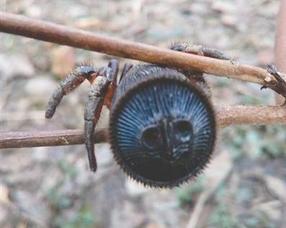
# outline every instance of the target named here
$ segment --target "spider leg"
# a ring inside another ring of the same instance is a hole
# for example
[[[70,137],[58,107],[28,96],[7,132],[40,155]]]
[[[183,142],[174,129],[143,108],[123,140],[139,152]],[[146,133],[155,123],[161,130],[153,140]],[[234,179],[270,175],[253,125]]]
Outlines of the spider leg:
[[[210,57],[213,58],[224,60],[233,60],[227,56],[222,52],[216,49],[205,47],[201,45],[193,45],[189,43],[184,42],[182,43],[175,43],[171,45],[170,49],[172,50],[179,51],[187,53]],[[203,72],[198,71],[191,69],[190,70],[184,71],[183,71],[189,80],[193,82],[203,90],[208,97],[211,97],[211,91],[204,77],[203,76]]]
[[[113,59],[108,63],[108,69],[110,69],[110,72],[107,72],[106,77],[107,75],[108,80],[112,82],[114,84],[116,84],[116,77],[118,73],[119,68],[119,64],[117,60]]]
[[[112,101],[114,94],[115,91],[117,86],[117,78],[119,66],[119,64],[117,60],[114,59],[109,62],[106,72],[105,73],[105,74],[107,78],[111,83],[110,82],[109,87],[104,99],[104,105],[106,105],[110,110],[112,102]]]
[[[94,150],[94,130],[100,116],[101,111],[104,104],[107,103],[107,105],[111,102],[114,91],[116,88],[116,77],[118,73],[118,60],[111,60],[108,65],[104,70],[101,75],[97,76],[92,85],[88,96],[88,100],[85,106],[85,110],[84,119],[85,125],[84,129],[85,137],[85,143],[88,155],[89,164],[91,171],[95,172],[97,168],[97,164],[95,155]]]
[[[180,51],[187,53],[195,54],[197,55],[209,57],[224,60],[232,60],[231,58],[227,56],[222,52],[216,49],[207,47],[200,45],[194,45],[184,42],[182,43],[176,43],[172,44],[170,48],[171,50]]]
[[[48,106],[46,110],[45,117],[48,118],[52,118],[55,112],[57,107],[60,103],[63,97],[72,91],[76,88],[86,79],[88,79],[91,83],[97,75],[103,70],[103,68],[97,69],[91,66],[87,65],[83,65],[78,67],[71,73],[62,81],[60,83],[58,87],[53,93],[48,103]]]
[[[267,69],[268,73],[275,77],[275,78],[277,81],[277,83],[275,91],[281,95],[285,98],[286,98],[286,82],[285,80],[278,71],[275,65],[270,64],[270,65],[267,66]],[[267,88],[267,85],[265,85],[260,89]]]
[[[119,84],[122,79],[129,71],[133,66],[133,64],[126,63],[123,67],[122,72],[119,78],[118,82]]]
[[[89,164],[91,171],[95,172],[97,168],[96,158],[94,152],[94,130],[101,113],[102,107],[104,103],[104,98],[108,87],[110,83],[110,82],[107,78],[107,77],[102,76],[98,76],[95,80],[91,87],[88,97],[88,100],[85,107],[84,121],[85,123],[84,128],[85,139],[85,143],[88,155]]]

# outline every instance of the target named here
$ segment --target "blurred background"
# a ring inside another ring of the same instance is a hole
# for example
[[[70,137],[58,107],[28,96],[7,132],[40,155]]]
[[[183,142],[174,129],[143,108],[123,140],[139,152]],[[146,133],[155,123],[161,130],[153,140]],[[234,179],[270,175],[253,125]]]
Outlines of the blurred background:
[[[214,159],[207,170],[194,181],[172,190],[160,190],[145,188],[128,179],[114,162],[108,144],[97,144],[96,150],[99,167],[95,175],[88,171],[86,152],[83,145],[73,146],[12,149],[0,150],[0,227],[139,227],[155,228],[174,227],[252,227],[283,227],[286,223],[286,134],[283,126],[232,126],[219,131]],[[82,0],[0,0],[0,10],[24,15],[34,18],[46,20],[111,36],[150,44],[167,48],[172,42],[185,41],[220,49],[240,62],[260,66],[273,62],[273,52],[275,32],[275,18],[278,12],[279,0],[167,0],[163,1],[147,0],[108,0],[104,1]],[[0,131],[13,130],[82,129],[84,104],[88,93],[88,83],[84,83],[81,87],[64,99],[52,120],[44,120],[44,112],[48,98],[58,82],[78,63],[91,63],[97,66],[105,66],[111,57],[104,55],[1,33],[0,38]],[[274,94],[268,90],[260,91],[260,86],[222,78],[207,76],[213,93],[213,102],[217,104],[274,104]],[[107,126],[108,111],[104,110],[98,127]],[[121,64],[134,61],[119,59]]]

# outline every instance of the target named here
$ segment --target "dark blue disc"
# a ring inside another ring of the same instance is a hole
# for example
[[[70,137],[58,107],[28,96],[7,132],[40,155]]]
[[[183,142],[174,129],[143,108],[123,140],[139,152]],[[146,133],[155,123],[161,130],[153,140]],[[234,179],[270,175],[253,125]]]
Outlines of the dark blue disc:
[[[116,103],[111,115],[111,143],[113,152],[117,161],[127,174],[136,180],[150,186],[171,187],[179,184],[198,174],[205,166],[209,160],[214,147],[215,135],[215,117],[212,107],[207,98],[201,90],[182,77],[166,77],[162,76],[141,82],[128,91]]]

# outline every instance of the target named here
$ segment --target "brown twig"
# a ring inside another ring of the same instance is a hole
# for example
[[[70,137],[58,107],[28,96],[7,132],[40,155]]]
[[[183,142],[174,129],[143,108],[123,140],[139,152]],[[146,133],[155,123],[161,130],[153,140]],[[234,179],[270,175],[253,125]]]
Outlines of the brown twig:
[[[29,147],[50,146],[70,145],[79,144],[83,144],[84,140],[83,131],[79,130],[54,130],[52,131],[36,131],[14,132],[0,132],[0,149],[7,148],[16,148]],[[97,143],[106,142],[108,137],[107,134],[107,130],[102,129],[95,132],[95,142]]]
[[[248,65],[239,64],[232,61],[222,60],[191,54],[188,54],[160,48],[149,45],[112,38],[85,31],[38,20],[31,19],[23,16],[5,13],[1,12],[0,15],[0,31],[55,43],[104,53],[111,55],[132,59],[141,60],[141,61],[189,70],[190,68],[207,73],[219,76],[231,77],[232,78],[257,83],[270,88],[280,94],[281,92],[277,86],[278,83],[275,78],[264,69]],[[282,95],[286,96],[286,92],[282,90]]]
[[[83,132],[80,130],[58,130],[54,131],[42,131],[20,132],[0,132],[0,149],[7,148],[33,147],[44,146],[54,146],[63,145],[82,144],[84,141]],[[219,127],[225,127],[230,125],[247,124],[264,124],[273,124],[275,123],[286,124],[286,108],[282,106],[272,107],[265,107],[243,106],[226,106],[222,107],[216,107],[216,114]],[[96,131],[95,137],[96,143],[104,142],[108,142],[108,136],[107,129],[103,129]]]
[[[224,127],[232,125],[243,125],[241,124],[255,125],[280,124],[286,124],[286,106],[244,106],[238,105],[236,106],[228,106],[216,107],[216,113],[218,125],[221,127]]]

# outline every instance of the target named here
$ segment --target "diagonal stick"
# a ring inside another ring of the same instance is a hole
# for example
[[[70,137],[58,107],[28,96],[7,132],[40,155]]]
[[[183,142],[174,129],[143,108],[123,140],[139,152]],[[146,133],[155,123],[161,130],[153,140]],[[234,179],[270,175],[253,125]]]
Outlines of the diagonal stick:
[[[192,69],[219,76],[228,77],[245,81],[257,83],[270,88],[286,97],[286,91],[280,91],[277,85],[278,83],[275,78],[262,68],[237,63],[227,60],[222,60],[174,51],[145,44],[108,37],[85,31],[30,18],[18,15],[0,12],[0,32],[4,32],[59,44],[103,53],[120,57],[138,60],[187,70]]]

